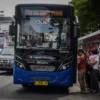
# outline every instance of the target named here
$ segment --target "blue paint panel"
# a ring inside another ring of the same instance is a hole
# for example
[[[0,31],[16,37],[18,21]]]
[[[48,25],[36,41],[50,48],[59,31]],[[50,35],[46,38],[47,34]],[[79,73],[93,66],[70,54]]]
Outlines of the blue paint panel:
[[[36,80],[41,80],[50,82],[49,83],[49,85],[60,86],[72,86],[73,82],[72,73],[72,67],[69,69],[64,71],[58,72],[37,72],[27,71],[19,68],[15,66],[14,67],[14,78],[13,76],[14,80],[14,84],[34,84],[35,79]]]

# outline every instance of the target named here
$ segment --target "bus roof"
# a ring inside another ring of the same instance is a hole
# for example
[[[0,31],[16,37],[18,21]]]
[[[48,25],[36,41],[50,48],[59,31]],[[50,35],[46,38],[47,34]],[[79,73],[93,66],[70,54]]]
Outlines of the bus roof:
[[[34,9],[35,10],[50,10],[63,11],[63,15],[61,16],[62,15],[58,16],[54,16],[57,17],[70,17],[73,19],[71,21],[75,20],[74,19],[74,7],[70,5],[65,4],[67,5],[63,4],[19,4],[15,6],[15,14],[16,18],[24,17],[25,15],[25,9],[28,10],[26,9],[33,10],[31,11],[32,13]]]
[[[98,34],[100,34],[100,30],[99,30],[95,32],[85,36],[79,38],[78,41],[80,41],[90,37],[94,36]]]
[[[39,4],[34,4],[36,3],[32,4],[17,4],[16,7],[20,7],[31,6],[36,5],[40,6],[38,5],[47,6],[65,6],[74,7],[72,5],[62,4],[41,4],[43,3]]]

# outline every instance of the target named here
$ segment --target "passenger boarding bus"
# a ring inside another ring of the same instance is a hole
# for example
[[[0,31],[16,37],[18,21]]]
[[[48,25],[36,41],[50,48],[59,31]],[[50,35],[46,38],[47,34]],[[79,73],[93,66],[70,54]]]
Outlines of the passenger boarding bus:
[[[14,84],[21,84],[25,88],[31,85],[36,86],[63,86],[68,87],[73,85],[73,84],[76,80],[76,71],[77,51],[77,42],[78,30],[78,26],[79,25],[74,23],[76,22],[78,23],[78,20],[75,21],[74,13],[74,9],[73,7],[68,5],[48,4],[20,4],[15,7],[15,56],[14,75],[13,73],[14,80]]]
[[[92,50],[96,50],[98,52],[99,58],[100,58],[100,30],[97,31],[82,37],[78,39],[78,43],[80,47],[80,48],[84,50],[84,52],[91,52]],[[99,73],[98,78],[100,82],[100,59],[99,60]]]

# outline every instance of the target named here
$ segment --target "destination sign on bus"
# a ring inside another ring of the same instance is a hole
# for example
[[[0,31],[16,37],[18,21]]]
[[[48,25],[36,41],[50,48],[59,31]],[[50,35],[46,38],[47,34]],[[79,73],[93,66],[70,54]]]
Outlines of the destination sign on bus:
[[[63,16],[63,11],[55,11],[57,10],[53,11],[43,10],[25,10],[25,15],[32,16]]]

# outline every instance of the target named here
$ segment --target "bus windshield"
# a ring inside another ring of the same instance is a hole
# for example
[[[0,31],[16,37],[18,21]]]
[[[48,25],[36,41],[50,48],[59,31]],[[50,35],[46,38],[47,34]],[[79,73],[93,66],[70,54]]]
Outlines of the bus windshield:
[[[58,18],[42,17],[34,17],[30,16],[32,17],[27,16],[27,17],[21,19],[20,24],[17,26],[19,27],[18,30],[19,31],[17,35],[17,47],[27,47],[40,48],[38,47],[45,48],[57,49],[61,46],[68,46],[69,48],[70,44],[70,38],[69,25],[67,23],[67,19],[65,18]]]

